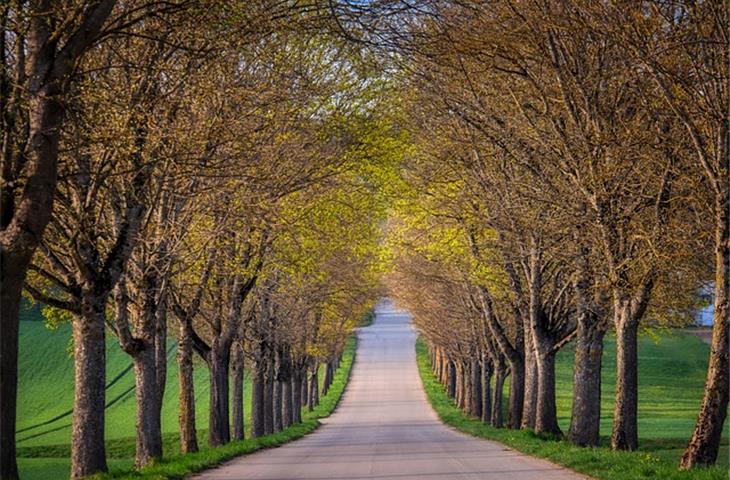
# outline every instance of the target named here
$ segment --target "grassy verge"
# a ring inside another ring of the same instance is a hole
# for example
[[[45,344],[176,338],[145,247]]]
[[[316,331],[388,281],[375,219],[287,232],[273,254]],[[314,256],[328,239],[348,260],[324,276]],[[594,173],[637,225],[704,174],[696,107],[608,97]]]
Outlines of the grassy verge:
[[[644,451],[632,452],[615,452],[606,447],[590,448],[580,448],[562,440],[540,438],[531,432],[494,428],[466,415],[456,407],[432,372],[425,343],[419,339],[416,347],[419,371],[425,392],[433,408],[443,422],[471,435],[497,441],[524,453],[547,459],[555,463],[601,480],[620,480],[629,479],[636,480],[651,479],[674,480],[727,480],[729,477],[727,468],[719,467],[682,472],[678,471],[676,461]]]
[[[313,411],[302,410],[302,423],[294,425],[278,433],[255,439],[248,439],[213,448],[202,446],[200,451],[194,454],[183,455],[179,453],[178,434],[164,434],[164,441],[166,457],[153,465],[138,471],[133,470],[134,438],[126,438],[114,439],[107,442],[110,473],[93,477],[99,479],[181,479],[190,474],[210,468],[235,457],[253,452],[260,449],[274,447],[299,438],[315,430],[319,425],[319,419],[329,416],[337,406],[348,382],[356,351],[356,337],[352,336],[348,341],[343,355],[343,359],[327,395],[321,396],[320,403]],[[23,449],[23,457],[19,461],[24,480],[57,479],[68,478],[70,469],[70,461],[67,457],[70,453],[70,445],[27,447]],[[205,431],[201,431],[198,436],[204,444]]]
[[[367,327],[371,325],[374,321],[375,317],[375,313],[374,310],[370,310],[367,314],[365,314],[358,324],[357,326],[360,327]]]

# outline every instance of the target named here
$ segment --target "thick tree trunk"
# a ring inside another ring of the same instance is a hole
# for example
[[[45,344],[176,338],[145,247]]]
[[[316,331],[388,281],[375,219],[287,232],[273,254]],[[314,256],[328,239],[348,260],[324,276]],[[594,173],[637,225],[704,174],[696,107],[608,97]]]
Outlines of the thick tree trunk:
[[[82,314],[74,317],[72,324],[73,328],[75,375],[75,394],[73,414],[71,457],[71,478],[75,479],[107,471],[104,430],[105,412],[105,352],[105,299],[84,300],[82,307]]]
[[[273,386],[273,393],[272,397],[273,409],[273,432],[280,432],[283,428],[283,421],[282,417],[283,403],[283,382],[277,379],[272,380]]]
[[[226,347],[216,346],[210,350],[208,362],[210,373],[209,442],[209,446],[217,446],[227,444],[230,440],[229,407],[229,358],[230,352]]]
[[[561,435],[561,431],[558,425],[557,418],[555,387],[555,354],[549,347],[539,348],[537,359],[538,383],[536,416],[534,429],[536,433],[545,433],[557,435]]]
[[[523,409],[524,395],[524,364],[522,359],[516,358],[509,359],[509,366],[511,378],[509,393],[508,416],[508,426],[512,429],[519,429],[521,425],[521,417]]]
[[[473,359],[471,363],[471,377],[470,381],[471,385],[470,390],[471,395],[470,406],[470,415],[480,419],[482,415],[482,378],[481,365],[479,359]]]
[[[491,418],[491,425],[497,428],[501,428],[504,426],[503,417],[503,399],[504,383],[506,379],[508,370],[503,366],[499,365],[495,370],[494,378],[495,376],[494,385]]]
[[[537,360],[535,352],[534,343],[529,325],[526,325],[524,330],[525,346],[525,363],[524,386],[524,397],[521,424],[521,428],[531,429],[535,429],[535,425],[537,413],[539,381]]]
[[[158,378],[156,359],[156,352],[154,343],[144,342],[143,347],[132,355],[135,374],[136,398],[136,445],[135,464],[136,468],[141,468],[162,457],[161,416],[160,418]]]
[[[680,462],[680,468],[686,469],[698,466],[711,465],[716,462],[724,424],[727,413],[730,384],[730,297],[730,196],[726,191],[724,198],[719,197],[716,207],[715,264],[715,282],[714,321],[709,363],[703,398],[696,426],[687,448]]]
[[[570,442],[580,446],[598,446],[600,438],[601,385],[601,367],[605,330],[597,324],[597,320],[592,313],[586,313],[587,316],[579,315],[577,330],[573,378],[573,401],[569,434]]]
[[[282,427],[287,428],[293,424],[293,397],[294,393],[293,386],[293,380],[291,376],[282,382]]]
[[[251,430],[250,437],[257,438],[265,435],[265,408],[264,403],[265,381],[265,367],[262,360],[260,359],[255,362],[252,383],[251,414]]]
[[[293,372],[292,387],[292,423],[301,423],[302,419],[301,416],[301,412],[303,404],[302,399],[302,394],[304,390],[302,386],[302,376],[300,371],[296,370]]]
[[[179,410],[180,448],[182,453],[193,453],[198,451],[197,433],[195,423],[195,401],[193,371],[193,360],[192,341],[185,326],[181,325],[178,338],[178,351],[177,355],[179,376]]]
[[[17,365],[18,357],[19,314],[21,300],[21,293],[28,262],[27,258],[19,258],[11,254],[4,247],[0,251],[0,479],[14,480],[18,478],[15,437],[16,421],[17,386],[18,376]]]
[[[245,438],[244,411],[244,356],[240,345],[236,345],[232,361],[233,392],[232,393],[232,413],[233,429],[232,436],[234,440],[242,440]]]
[[[491,380],[493,372],[493,367],[488,358],[484,357],[482,363],[481,371],[482,375],[482,406],[481,419],[483,423],[490,423],[490,417],[492,409],[492,405]]]
[[[638,322],[631,317],[628,301],[623,302],[615,301],[615,315],[619,315],[616,321],[616,359],[617,365],[614,419],[611,441],[612,448],[616,450],[636,450],[638,446],[637,417],[638,401]]]

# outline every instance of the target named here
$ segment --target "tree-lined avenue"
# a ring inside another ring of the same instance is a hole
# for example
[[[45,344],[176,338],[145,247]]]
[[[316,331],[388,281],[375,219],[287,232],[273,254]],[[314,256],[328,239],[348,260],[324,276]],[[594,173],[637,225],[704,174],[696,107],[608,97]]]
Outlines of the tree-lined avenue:
[[[474,438],[451,429],[440,422],[426,400],[418,375],[414,346],[417,334],[411,325],[411,316],[406,312],[397,310],[387,298],[376,307],[376,316],[373,324],[360,330],[358,334],[358,349],[350,383],[336,412],[313,434],[284,446],[242,457],[194,478],[202,480],[247,479],[400,479],[404,480],[429,479],[579,479],[584,477],[545,461],[523,455],[497,443]]]

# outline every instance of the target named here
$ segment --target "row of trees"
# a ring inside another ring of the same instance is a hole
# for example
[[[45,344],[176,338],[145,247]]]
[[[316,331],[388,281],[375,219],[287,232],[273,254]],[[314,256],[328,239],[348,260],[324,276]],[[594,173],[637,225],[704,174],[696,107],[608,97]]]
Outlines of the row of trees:
[[[391,225],[397,269],[392,283],[400,301],[412,311],[431,348],[434,367],[462,408],[501,427],[502,381],[510,375],[508,427],[559,435],[555,397],[555,354],[570,341],[575,340],[573,409],[568,437],[577,445],[599,444],[601,362],[604,334],[613,329],[617,343],[617,383],[611,444],[614,449],[637,449],[637,336],[643,323],[679,324],[695,306],[698,292],[714,289],[714,327],[707,380],[697,424],[680,466],[686,468],[715,463],[728,404],[730,252],[730,167],[729,12],[723,2],[594,2],[562,1],[430,2],[405,35],[394,35],[396,45],[407,54],[408,103],[417,152],[405,168],[406,194]]]
[[[180,438],[182,452],[197,451],[193,373],[195,354],[203,360],[210,377],[209,445],[220,445],[244,437],[243,370],[252,374],[251,436],[261,436],[301,420],[301,408],[318,404],[318,370],[325,364],[325,390],[330,384],[352,326],[371,306],[378,292],[379,224],[385,212],[385,200],[376,191],[399,152],[389,118],[375,114],[389,87],[368,69],[363,55],[331,35],[331,14],[313,2],[176,2],[95,0],[74,2],[22,1],[2,4],[2,206],[0,240],[2,247],[2,380],[0,436],[0,479],[16,479],[15,442],[18,315],[22,290],[43,305],[47,319],[72,322],[75,371],[71,477],[76,478],[107,470],[104,437],[106,336],[111,333],[134,364],[137,411],[136,467],[141,468],[162,456],[161,413],[167,373],[168,332],[175,332],[180,383]]]

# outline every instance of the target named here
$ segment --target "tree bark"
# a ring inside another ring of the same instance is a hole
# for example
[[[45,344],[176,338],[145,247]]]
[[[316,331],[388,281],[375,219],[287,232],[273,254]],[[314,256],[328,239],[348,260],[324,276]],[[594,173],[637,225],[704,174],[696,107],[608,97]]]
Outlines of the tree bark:
[[[537,413],[539,381],[538,376],[538,367],[534,343],[529,325],[524,329],[525,345],[525,363],[524,386],[524,397],[521,424],[521,428],[531,429],[535,429]]]
[[[232,360],[233,393],[232,394],[232,414],[233,428],[232,436],[234,440],[242,440],[245,438],[244,411],[244,356],[240,344],[236,344]]]
[[[494,385],[491,418],[491,425],[497,428],[501,428],[504,426],[503,417],[503,400],[504,382],[505,382],[508,370],[504,365],[498,365],[495,369],[494,378],[495,376]]]
[[[538,381],[537,405],[534,429],[536,433],[546,433],[556,435],[561,435],[562,433],[558,425],[557,416],[555,390],[555,353],[551,346],[543,348],[538,347],[537,361]]]
[[[482,398],[482,404],[481,421],[484,423],[490,423],[490,417],[492,409],[492,403],[491,380],[493,372],[493,365],[485,355],[483,358],[481,370],[482,376],[482,384],[481,388]]]
[[[12,256],[3,248],[0,252],[0,478],[14,480],[18,478],[15,437],[16,425],[17,384],[18,378],[17,364],[18,358],[19,314],[21,300],[21,292],[29,259],[19,259]]]
[[[164,293],[157,304],[155,338],[155,342],[154,346],[155,350],[155,368],[157,376],[158,395],[157,396],[158,403],[157,409],[161,418],[166,387],[167,371],[167,304]]]
[[[72,429],[71,462],[71,478],[75,479],[107,471],[104,430],[105,410],[105,363],[106,359],[105,344],[105,299],[85,299],[82,305],[81,315],[75,315],[72,322],[74,343],[75,389]]]
[[[524,364],[521,358],[511,358],[509,361],[509,367],[511,379],[510,384],[508,406],[508,426],[512,429],[519,429],[521,425],[521,417],[523,409],[524,397]]]
[[[597,320],[592,313],[579,314],[578,320],[573,377],[573,401],[569,434],[570,442],[580,446],[598,446],[600,438],[601,385],[601,367],[605,329],[597,324]]]
[[[448,366],[447,377],[447,393],[449,397],[455,399],[456,397],[457,378],[456,365],[454,361],[449,359],[447,362]]]
[[[617,301],[615,302],[616,328],[616,358],[617,366],[614,420],[611,441],[612,448],[616,450],[636,450],[638,446],[637,415],[638,405],[638,322],[634,321],[629,310],[628,301]]]
[[[300,372],[301,393],[300,398],[301,396],[301,407],[308,406],[309,404],[309,392],[308,373],[307,369],[303,368]]]
[[[282,427],[287,428],[292,425],[294,420],[293,409],[293,397],[294,393],[293,384],[293,379],[291,376],[282,382]]]
[[[135,374],[136,389],[136,443],[135,468],[141,468],[162,457],[161,417],[160,419],[158,376],[156,361],[156,352],[153,344],[145,341],[140,350],[132,355]]]
[[[703,398],[697,422],[692,436],[680,462],[680,468],[685,469],[706,465],[711,465],[716,462],[724,424],[726,419],[730,386],[730,297],[730,194],[726,188],[724,196],[718,196],[716,207],[715,258],[715,294],[713,320],[714,321],[709,363]],[[725,123],[726,135],[729,128]]]
[[[301,415],[302,405],[303,407],[302,398],[302,394],[305,389],[303,388],[301,370],[295,369],[292,380],[292,423],[301,423],[302,420]]]
[[[274,379],[272,362],[267,360],[266,365],[264,383],[264,431],[266,435],[270,434],[274,432],[274,406],[273,391]]]
[[[180,449],[182,453],[193,453],[198,451],[197,435],[195,421],[196,416],[195,409],[194,379],[193,376],[193,356],[192,341],[185,325],[181,322],[178,339],[178,353],[177,353],[179,377],[179,409]]]
[[[252,381],[251,416],[251,432],[250,437],[257,438],[265,435],[265,409],[264,402],[265,380],[265,368],[261,359],[257,359],[254,368],[254,373]]]
[[[319,406],[319,392],[318,369],[318,365],[314,364],[309,383],[310,389],[308,399],[308,407],[309,411],[313,411],[314,407]]]
[[[275,378],[272,380],[273,388],[272,400],[273,414],[273,432],[280,432],[283,428],[283,421],[282,417],[283,409],[283,382]]]
[[[477,418],[481,418],[483,405],[482,398],[482,374],[480,362],[478,358],[474,358],[471,363],[471,386],[470,390],[471,394],[470,409],[470,415],[471,415]]]
[[[230,350],[222,346],[215,345],[209,353],[208,363],[210,374],[209,441],[209,446],[218,446],[226,444],[230,441],[229,409],[229,372]]]

